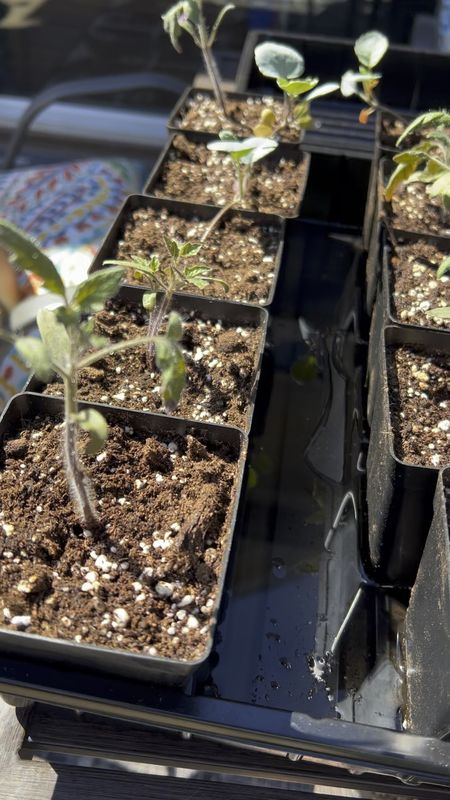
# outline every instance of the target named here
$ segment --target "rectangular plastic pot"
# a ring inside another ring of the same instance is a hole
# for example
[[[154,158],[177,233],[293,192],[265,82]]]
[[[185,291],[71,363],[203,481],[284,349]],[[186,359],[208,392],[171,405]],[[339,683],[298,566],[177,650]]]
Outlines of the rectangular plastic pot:
[[[406,686],[407,690],[407,725],[409,731],[425,736],[445,737],[450,731],[450,571],[450,535],[447,510],[450,499],[450,468],[441,472],[438,479],[434,501],[434,512],[431,526],[421,561],[416,581],[413,587],[405,625]]]
[[[211,97],[215,97],[213,91],[208,89],[199,89],[198,87],[190,86],[183,92],[170,115],[168,122],[168,129],[171,134],[175,133],[196,134],[202,137],[204,141],[210,141],[218,138],[219,132],[209,132],[197,129],[181,127],[179,123],[188,103],[195,95],[200,94]],[[239,100],[254,99],[259,100],[263,97],[260,93],[240,92],[235,91],[231,92],[226,92],[226,98],[233,100]],[[288,146],[298,146],[304,138],[304,131],[299,130],[298,141],[281,141]],[[246,136],[251,136],[252,132],[249,130]],[[227,127],[225,120],[223,127]]]
[[[289,214],[282,214],[274,215],[282,218],[289,219],[298,217],[307,182],[310,162],[310,157],[309,153],[303,152],[299,148],[282,143],[276,149],[264,159],[264,164],[273,164],[284,157],[288,159],[294,160],[299,163],[303,161],[306,164],[304,184],[299,194],[298,200],[294,211]],[[161,152],[151,172],[147,182],[144,188],[144,193],[153,196],[155,188],[161,176],[166,160],[170,157],[170,153],[175,136],[181,134],[174,134],[168,141],[166,145]],[[182,133],[192,142],[200,144],[205,144],[205,140],[202,134],[194,133],[188,134]],[[166,196],[160,198],[165,204]],[[203,206],[206,204],[200,203],[199,206]],[[176,198],[167,198],[168,199],[178,199]]]
[[[185,219],[198,219],[210,222],[221,209],[210,205],[193,204],[183,201],[171,200],[135,194],[126,198],[92,263],[89,274],[102,268],[105,260],[116,258],[116,249],[117,243],[123,236],[126,224],[129,220],[133,211],[140,209],[165,209]],[[276,228],[279,242],[273,267],[274,276],[269,294],[265,302],[257,305],[267,306],[272,303],[274,296],[283,254],[285,238],[285,221],[276,215],[240,210],[230,210],[224,218],[237,214],[261,226],[272,226]],[[207,297],[207,288],[202,296]],[[232,293],[232,287],[230,287],[230,296]]]
[[[386,347],[390,345],[421,345],[430,351],[439,350],[450,353],[450,336],[439,331],[424,330],[408,327],[387,326],[383,331],[376,359],[371,368],[372,417],[367,464],[367,487],[368,531],[370,558],[375,576],[381,583],[396,586],[413,586],[431,520],[433,498],[439,469],[406,464],[395,455],[390,409],[386,357]]]
[[[154,657],[66,640],[54,639],[48,637],[0,628],[0,651],[7,653],[14,653],[21,657],[37,658],[49,664],[64,664],[64,668],[93,669],[111,675],[122,675],[128,678],[173,685],[181,684],[207,661],[211,651],[216,622],[211,627],[205,655],[197,661],[189,662],[161,657]],[[246,446],[246,440],[242,432],[235,428],[164,417],[160,415],[116,409],[102,404],[80,403],[80,408],[92,407],[98,409],[112,423],[132,426],[134,430],[142,432],[171,431],[182,435],[190,431],[200,431],[208,437],[209,441],[225,442],[235,449],[237,469],[234,496],[230,512],[228,541],[223,560],[213,618],[217,618],[233,536],[243,475]],[[38,415],[60,419],[63,412],[63,400],[32,393],[22,393],[12,398],[0,420],[0,437],[19,432],[24,421],[33,419]]]
[[[251,428],[265,344],[268,321],[268,314],[266,310],[257,306],[204,298],[196,295],[180,294],[173,295],[172,310],[177,311],[182,317],[188,315],[193,309],[205,319],[219,320],[233,323],[237,326],[249,324],[254,326],[261,331],[261,341],[258,350],[255,354],[255,366],[252,391],[246,415],[246,421],[243,431],[247,435]],[[143,288],[131,286],[122,286],[115,298],[142,308],[142,297],[146,290]],[[42,392],[46,386],[33,375],[26,386],[26,391],[35,392]],[[172,414],[162,414],[157,414],[167,419],[178,418]],[[154,412],[140,412],[140,413],[153,415]]]

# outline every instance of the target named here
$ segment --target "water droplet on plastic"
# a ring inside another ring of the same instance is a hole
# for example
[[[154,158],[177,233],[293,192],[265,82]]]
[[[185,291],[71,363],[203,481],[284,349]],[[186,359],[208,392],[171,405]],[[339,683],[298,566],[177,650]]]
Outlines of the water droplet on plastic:
[[[280,684],[276,680],[272,680],[274,681],[271,681],[271,688],[275,690],[276,690],[280,688]]]
[[[281,659],[280,657],[280,664],[285,668],[289,670],[292,669],[292,666],[288,659],[286,657],[282,657]]]
[[[280,558],[272,558],[272,572],[274,576],[280,579],[285,577],[287,573],[287,569],[284,561]]]
[[[265,635],[268,640],[272,640],[278,643],[281,641],[281,637],[279,634],[271,632],[267,632]]]

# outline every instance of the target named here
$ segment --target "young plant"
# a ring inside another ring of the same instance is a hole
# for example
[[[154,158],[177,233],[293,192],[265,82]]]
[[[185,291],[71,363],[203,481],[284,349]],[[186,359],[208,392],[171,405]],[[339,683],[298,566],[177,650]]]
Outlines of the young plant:
[[[293,48],[273,42],[265,42],[255,47],[255,62],[262,75],[274,79],[283,93],[284,101],[284,108],[282,118],[277,120],[272,109],[268,108],[263,110],[259,123],[254,129],[255,136],[271,136],[288,125],[291,124],[301,129],[306,129],[312,125],[311,106],[312,101],[329,94],[339,89],[339,84],[334,82],[325,83],[319,86],[319,79],[314,77],[303,77],[304,69],[304,58]],[[297,102],[301,96],[301,101]]]
[[[450,320],[450,306],[445,306],[443,307],[437,307],[430,310],[426,312],[426,315],[431,318],[436,319]],[[445,273],[450,272],[450,256],[447,256],[441,264],[438,269],[436,273],[436,277],[438,280],[444,277]]]
[[[258,161],[267,156],[277,148],[278,144],[274,139],[256,136],[241,140],[236,139],[233,134],[228,131],[220,131],[218,140],[208,143],[207,148],[212,151],[224,152],[230,155],[236,170],[237,189],[233,198],[217,216],[221,216],[238,202],[242,206],[245,202],[249,180],[253,165]]]
[[[374,72],[375,67],[379,64],[387,51],[389,44],[387,37],[379,31],[371,31],[364,34],[357,39],[354,46],[354,51],[358,61],[359,71],[347,70],[341,78],[341,92],[344,97],[356,96],[361,99],[365,106],[361,111],[359,117],[360,122],[366,123],[370,115],[377,109],[383,109],[391,113],[390,109],[381,105],[375,94],[375,90],[382,76],[380,72]]]
[[[132,269],[137,278],[145,277],[154,291],[144,294],[143,305],[149,311],[148,334],[150,338],[155,337],[160,329],[164,318],[170,309],[174,292],[191,287],[202,290],[212,283],[220,283],[227,289],[227,284],[223,280],[213,277],[210,270],[207,266],[195,263],[191,260],[200,253],[202,243],[187,242],[183,243],[164,235],[164,242],[169,258],[164,267],[158,255],[154,255],[148,258],[132,255],[130,259],[108,260],[103,264]],[[152,358],[154,349],[152,342],[150,342],[149,357]],[[157,305],[158,290],[163,293],[159,305]]]
[[[61,377],[64,387],[64,432],[63,441],[64,463],[71,497],[83,528],[90,533],[98,527],[94,489],[80,459],[79,433],[81,429],[88,433],[89,439],[86,452],[93,455],[103,447],[107,436],[107,423],[100,411],[90,408],[79,409],[77,402],[78,373],[83,369],[113,353],[149,343],[149,336],[113,343],[94,333],[94,320],[85,316],[101,310],[107,300],[117,292],[124,272],[120,267],[102,270],[89,277],[75,288],[71,297],[52,261],[45,255],[18,229],[6,221],[0,221],[0,241],[7,251],[15,255],[22,267],[41,277],[43,287],[59,297],[60,305],[54,309],[42,309],[38,312],[37,321],[40,338],[25,336],[14,337],[16,348],[43,381],[49,381],[55,372]],[[167,406],[172,409],[177,403],[183,387],[185,377],[184,364],[179,344],[181,336],[181,319],[173,312],[169,318],[166,336],[151,338],[155,345],[157,364],[162,374],[162,396]]]
[[[221,23],[226,13],[234,8],[233,4],[226,4],[220,11],[210,31],[207,26],[204,15],[203,6],[203,0],[182,0],[173,5],[162,17],[165,32],[169,34],[171,42],[177,52],[181,52],[179,40],[183,31],[187,32],[192,38],[197,47],[201,50],[205,66],[214,92],[215,98],[224,117],[226,118],[225,98],[221,84],[221,79],[212,49]]]
[[[391,201],[399,186],[404,183],[420,182],[426,185],[427,194],[431,197],[439,197],[441,201],[443,214],[450,209],[450,136],[446,129],[450,124],[450,114],[447,110],[426,112],[417,117],[404,131],[396,142],[398,148],[412,132],[423,131],[419,142],[409,149],[402,150],[393,157],[396,167],[389,180],[385,190],[385,197],[387,201]]]

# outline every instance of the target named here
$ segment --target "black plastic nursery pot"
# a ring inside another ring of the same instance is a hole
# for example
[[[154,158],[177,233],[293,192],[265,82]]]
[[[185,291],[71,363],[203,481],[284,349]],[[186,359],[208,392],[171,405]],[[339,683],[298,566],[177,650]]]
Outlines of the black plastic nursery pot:
[[[207,131],[205,127],[197,128],[182,124],[185,113],[194,103],[196,99],[203,98],[214,99],[214,94],[212,90],[198,88],[194,86],[186,89],[177,102],[169,118],[168,125],[169,132],[174,133],[198,134],[203,136],[205,141],[217,139],[219,133],[222,128],[230,128],[230,122],[224,119],[219,127]],[[261,110],[271,106],[273,95],[262,95],[257,93],[243,92],[227,92],[225,96],[228,101],[246,102],[250,104],[259,103]],[[280,139],[284,144],[298,146],[304,138],[304,131],[299,129],[298,137],[291,140]],[[248,127],[245,131],[238,133],[240,137],[253,135],[252,128]],[[256,117],[255,124],[259,121]]]
[[[284,212],[280,209],[273,213],[282,218],[288,219],[298,217],[307,184],[310,161],[310,155],[297,147],[282,143],[271,153],[259,163],[276,167],[282,158],[293,161],[298,165],[303,164],[304,170],[295,206],[291,211]],[[183,135],[190,143],[206,146],[205,138],[202,134],[194,133],[188,135],[179,133],[173,135],[168,141],[155,164],[144,189],[144,193],[164,200],[169,199],[178,199],[180,198],[165,195],[163,187],[159,186],[167,163],[175,158],[177,137]],[[230,158],[230,170],[234,169]],[[198,205],[205,205],[203,202]],[[235,207],[240,210],[239,206]]]
[[[390,346],[412,345],[420,347],[429,352],[438,351],[450,353],[450,336],[444,332],[410,327],[387,326],[380,337],[369,372],[372,400],[372,413],[367,465],[368,542],[372,567],[377,580],[385,584],[401,587],[409,587],[413,585],[431,521],[433,499],[439,469],[427,466],[419,466],[400,460],[395,453],[390,406],[390,389],[387,372],[386,348]]]
[[[181,684],[207,661],[211,650],[216,620],[221,599],[236,519],[245,461],[246,441],[242,432],[235,428],[170,418],[155,414],[149,414],[114,408],[100,404],[79,403],[80,409],[89,407],[99,409],[109,423],[132,428],[134,432],[142,433],[163,432],[180,435],[201,433],[209,442],[224,443],[229,446],[236,465],[235,490],[227,516],[228,540],[223,556],[211,626],[202,658],[195,661],[185,661],[124,651],[118,649],[79,643],[72,640],[53,639],[20,631],[12,631],[0,626],[0,648],[3,654],[12,653],[21,658],[39,659],[58,668],[63,664],[65,669],[71,667],[79,670],[90,669],[111,675],[120,675],[135,679],[174,685]],[[63,413],[63,403],[61,399],[30,393],[15,395],[7,406],[0,420],[0,437],[11,437],[20,432],[24,422],[31,422],[38,416],[43,417],[47,416],[60,421]]]
[[[157,212],[165,210],[188,221],[199,221],[211,222],[221,208],[206,205],[194,204],[183,201],[171,200],[152,197],[145,195],[131,195],[124,202],[93,261],[89,271],[91,273],[102,268],[105,260],[119,258],[117,250],[118,243],[123,237],[127,225],[132,223],[133,212],[143,209],[152,209]],[[257,305],[266,306],[271,304],[274,296],[283,254],[285,235],[285,221],[276,215],[265,214],[241,210],[231,210],[224,215],[224,221],[237,216],[249,221],[265,230],[273,228],[273,234],[278,243],[274,259],[270,266],[273,276],[271,285],[267,295]],[[226,299],[235,300],[233,296],[233,285],[229,285]],[[237,298],[239,302],[257,302],[251,297],[246,296]],[[203,292],[202,297],[208,297],[208,286]],[[149,249],[148,256],[152,254]]]
[[[385,224],[389,226],[394,231],[402,232],[406,231],[420,234],[424,236],[437,235],[446,238],[450,238],[450,220],[449,221],[446,229],[442,230],[443,227],[442,216],[440,220],[428,221],[424,221],[423,226],[421,222],[407,221],[407,224],[402,223],[398,223],[394,211],[392,201],[387,201],[384,196],[384,190],[391,175],[396,165],[391,159],[385,157],[380,160],[379,170],[378,191],[378,219],[385,219]],[[447,228],[449,233],[444,233]],[[437,213],[436,218],[441,215]],[[417,184],[411,184],[412,187]],[[398,197],[398,191],[395,196]]]
[[[450,468],[441,472],[438,479],[434,501],[434,514],[416,580],[412,590],[409,607],[406,615],[405,638],[407,704],[407,728],[412,732],[420,732],[425,735],[443,738],[450,732],[450,676],[448,667],[450,660],[450,532],[449,528],[450,510]]]
[[[245,420],[242,426],[238,426],[247,434],[251,427],[265,343],[268,320],[268,314],[266,310],[257,306],[226,301],[210,299],[188,294],[174,294],[171,309],[178,312],[182,318],[186,319],[192,315],[201,320],[208,320],[217,323],[229,323],[236,327],[245,326],[253,328],[259,332],[259,343],[254,355],[254,368],[252,376],[252,386],[245,414]],[[142,310],[142,300],[145,289],[132,286],[122,286],[114,300],[138,310]],[[32,392],[42,392],[46,386],[33,375],[27,385],[26,390]],[[199,414],[201,410],[192,408],[192,413],[186,414],[189,419],[197,420],[199,424],[203,421]],[[175,410],[170,414],[164,414],[159,408],[156,414],[168,417],[180,417],[180,413]],[[107,404],[124,408],[121,402],[113,399],[114,395]],[[141,413],[156,413],[146,410]],[[219,424],[228,424],[222,419]]]

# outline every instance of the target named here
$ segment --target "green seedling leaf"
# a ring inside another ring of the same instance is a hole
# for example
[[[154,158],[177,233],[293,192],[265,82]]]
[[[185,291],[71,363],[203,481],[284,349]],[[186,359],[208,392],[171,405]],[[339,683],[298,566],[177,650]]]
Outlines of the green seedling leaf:
[[[160,262],[158,256],[154,255],[150,258],[146,258],[141,256],[136,256],[132,255],[130,259],[106,260],[103,262],[103,266],[116,266],[124,268],[128,268],[143,274],[152,276],[160,270]]]
[[[103,449],[108,433],[108,428],[107,423],[102,414],[95,409],[90,408],[79,411],[74,415],[74,419],[82,429],[89,434],[88,443],[86,447],[86,452],[91,455],[94,455]]]
[[[216,140],[207,144],[207,148],[212,151],[226,152],[235,160],[247,165],[252,164],[264,157],[274,150],[279,145],[274,139],[259,137],[254,136],[241,141],[228,141]]]
[[[397,140],[396,145],[398,148],[408,136],[415,131],[425,127],[429,127],[430,126],[435,127],[443,125],[450,125],[450,113],[443,110],[441,111],[430,111],[420,115],[413,120],[405,129]]]
[[[71,305],[83,312],[97,312],[103,309],[106,301],[117,293],[125,272],[125,268],[116,266],[100,270],[89,277],[82,283],[77,288],[72,298]]]
[[[277,83],[280,89],[291,96],[297,97],[315,88],[319,82],[319,78],[307,78],[300,80],[277,79]]]
[[[155,309],[157,297],[156,293],[144,293],[142,300],[143,306],[147,311],[151,312]]]
[[[304,59],[295,49],[284,45],[273,42],[266,42],[259,45],[255,48],[255,61],[260,72],[267,77],[276,79],[280,78],[291,79],[299,77],[304,72]]]
[[[433,318],[443,319],[445,320],[450,319],[450,306],[446,307],[440,307],[432,309],[426,312],[426,316]]]
[[[42,340],[32,337],[19,337],[15,342],[17,350],[28,363],[41,381],[48,382],[54,374],[54,370],[52,366],[45,346]]]
[[[450,169],[439,176],[428,188],[428,192],[431,197],[440,196],[450,196]]]
[[[222,141],[230,141],[235,142],[237,141],[236,137],[231,131],[227,130],[221,130],[219,133],[219,139]]]
[[[402,163],[398,165],[390,177],[385,190],[385,198],[388,202],[391,201],[396,189],[411,176],[412,176],[415,171],[418,162],[413,161],[410,163]]]
[[[314,100],[318,98],[339,90],[339,83],[335,82],[329,82],[319,85],[310,92],[304,100],[309,103]]]
[[[164,235],[164,242],[167,250],[170,256],[175,259],[179,258],[181,252],[179,243],[176,240]]]
[[[212,47],[214,43],[220,26],[224,17],[227,13],[235,8],[234,4],[229,3],[220,10],[211,30],[208,42],[209,47]]]
[[[155,342],[155,356],[156,364],[161,373],[161,395],[165,406],[168,411],[173,411],[178,404],[180,396],[185,384],[186,370],[182,353],[178,345],[174,342],[165,337],[158,337]]]
[[[440,265],[437,271],[436,275],[438,279],[442,278],[449,270],[450,272],[450,256],[447,256]]]
[[[393,161],[398,164],[419,163],[423,160],[428,158],[428,152],[431,146],[430,143],[424,142],[422,146],[401,152],[393,156]]]
[[[171,311],[168,318],[166,334],[168,338],[174,341],[180,341],[182,337],[183,330],[182,318],[176,311]]]
[[[197,255],[200,251],[203,245],[202,243],[191,243],[187,242],[182,245],[180,249],[180,257],[191,257]]]
[[[182,2],[175,3],[162,17],[164,31],[169,34],[172,45],[177,52],[182,52],[179,43],[179,39],[183,29],[179,23],[179,17],[186,13],[189,14],[189,3],[182,0]]]
[[[58,319],[57,311],[46,309],[39,309],[37,316],[37,325],[49,359],[55,370],[65,375],[69,372],[71,363],[71,343],[66,328]]]
[[[302,385],[309,383],[316,379],[318,374],[318,365],[317,358],[310,354],[300,358],[291,365],[290,372],[291,377],[298,383]]]
[[[389,46],[389,41],[385,35],[378,31],[371,31],[364,34],[357,39],[354,46],[354,50],[359,62],[370,71],[382,60]]]
[[[198,265],[185,268],[184,276],[187,282],[203,290],[209,283],[217,283],[223,286],[228,292],[228,284],[223,280],[212,276],[210,268],[203,265]]]
[[[7,220],[0,219],[0,246],[2,246],[8,251],[14,254],[20,267],[35,274],[42,280],[44,288],[53,293],[65,297],[65,288],[61,278],[53,263],[33,242],[24,232]]]
[[[362,74],[349,70],[342,75],[340,86],[341,92],[344,97],[349,97],[355,94],[359,94],[359,85],[369,80],[376,81],[382,77],[380,73],[370,73]]]

